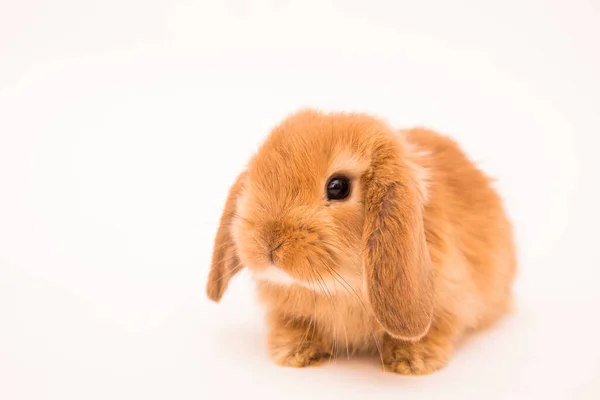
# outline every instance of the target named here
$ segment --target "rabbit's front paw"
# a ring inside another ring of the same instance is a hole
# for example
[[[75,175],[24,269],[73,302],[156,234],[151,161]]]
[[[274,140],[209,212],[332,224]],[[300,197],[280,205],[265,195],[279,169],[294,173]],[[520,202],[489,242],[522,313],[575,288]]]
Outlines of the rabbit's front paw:
[[[276,363],[282,366],[299,368],[320,365],[332,356],[327,352],[323,351],[319,346],[309,343],[301,345],[295,344],[290,344],[287,346],[278,347],[271,350],[271,355]]]
[[[447,364],[451,351],[451,347],[450,342],[436,340],[432,340],[426,336],[421,341],[415,342],[404,342],[389,338],[384,345],[383,358],[384,370],[404,375],[427,375],[442,369]]]

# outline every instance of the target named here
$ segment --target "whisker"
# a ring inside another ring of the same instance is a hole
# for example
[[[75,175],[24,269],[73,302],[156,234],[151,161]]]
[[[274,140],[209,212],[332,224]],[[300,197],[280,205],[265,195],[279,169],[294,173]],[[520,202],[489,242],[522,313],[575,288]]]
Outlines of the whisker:
[[[300,350],[307,341],[308,337],[308,332],[310,331],[310,327],[311,325],[309,321],[309,324],[305,331],[305,332],[301,341],[297,347],[296,350],[296,352],[300,351]],[[311,321],[312,323],[312,320]]]
[[[343,321],[343,324],[345,337],[346,343],[347,357],[348,361],[350,357],[349,350],[349,344],[347,334],[347,330],[345,321]],[[333,277],[351,296],[352,298],[352,293],[334,276]]]
[[[241,264],[237,264],[239,265],[235,266],[228,270],[225,270],[222,276],[212,282],[211,283],[211,288],[222,280],[226,278],[231,278],[233,275],[241,270],[242,266]]]
[[[302,340],[296,350],[297,351],[299,351],[307,340],[309,336],[309,333],[313,324],[313,319],[310,319],[309,322],[308,326],[303,336]],[[316,301],[315,304],[315,313],[316,315]],[[311,336],[314,335],[314,331],[311,335]]]
[[[377,348],[381,363],[382,369],[385,369],[385,366],[382,353],[382,350],[379,343],[376,338],[374,334],[371,331],[371,335],[374,341]]]
[[[328,289],[325,281],[323,277],[320,272],[316,269],[314,269],[315,273],[318,275],[319,279],[322,283],[321,287],[329,301],[331,312],[332,310],[332,319],[336,319],[337,315],[338,315],[334,300],[332,295]],[[332,348],[329,360],[330,362],[335,355],[337,355],[338,348],[337,337],[337,328],[335,322],[333,324],[333,333]]]
[[[228,263],[233,260],[238,259],[237,255],[235,253],[234,255],[220,261],[222,263]]]
[[[343,322],[343,325],[346,344],[347,360],[350,360],[350,353],[349,344],[348,340],[346,323],[345,319],[341,322]]]
[[[216,245],[213,247],[213,251],[215,251],[220,250],[224,248],[229,247],[233,248],[234,246],[228,241],[224,242],[226,243],[221,243],[220,245]]]
[[[246,218],[241,216],[235,212],[227,211],[223,213],[230,216],[233,218],[242,220],[251,225],[253,225],[253,222],[250,220]]]
[[[311,282],[309,282],[310,290],[311,293],[313,298],[313,315],[314,313],[313,320],[314,321],[313,328],[313,335],[317,334],[316,333],[316,329],[317,311],[317,301],[315,292],[314,283],[312,276],[313,275],[309,275],[310,279]]]
[[[344,329],[344,334],[345,338],[346,346],[347,359],[349,360],[350,358],[350,351],[348,338],[347,333],[347,325],[345,320],[342,320],[342,325]],[[352,295],[344,285],[333,275],[332,275],[335,281],[341,285],[350,295]],[[325,266],[331,270],[333,270],[326,264],[324,264]]]
[[[359,301],[367,315],[370,314],[361,298],[351,285],[336,271],[328,265],[325,265],[331,273],[333,277],[337,280],[336,275],[352,290],[353,294],[349,291],[347,287],[338,280],[339,283],[344,287],[351,297],[355,298]],[[384,368],[384,364],[381,347],[372,331],[370,333],[373,340],[376,346],[381,360],[382,368]]]
[[[352,285],[351,285],[344,279],[342,275],[341,275],[331,267],[327,265],[326,265],[333,278],[337,280],[340,285],[345,288],[345,289],[349,294],[357,299],[363,307],[364,311],[368,313],[368,310],[365,305],[360,296],[355,290]]]

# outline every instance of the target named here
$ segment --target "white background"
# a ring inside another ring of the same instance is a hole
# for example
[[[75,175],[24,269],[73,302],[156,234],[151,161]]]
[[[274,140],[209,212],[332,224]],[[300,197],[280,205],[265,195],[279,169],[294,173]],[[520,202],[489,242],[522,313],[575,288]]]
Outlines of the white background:
[[[597,0],[447,1],[176,1],[92,0],[2,1],[0,5],[0,398],[4,400],[37,399],[206,399],[219,398],[322,399],[471,399],[600,399],[599,195],[600,73],[600,4]],[[270,128],[291,111],[307,106],[324,109],[372,112],[399,127],[425,125],[454,136],[487,173],[495,176],[517,230],[520,259],[517,312],[496,328],[467,342],[444,371],[427,377],[411,378],[381,372],[376,360],[341,360],[317,369],[298,370],[273,366],[265,350],[265,327],[247,273],[236,278],[220,305],[205,298],[205,282],[218,220],[229,185]]]

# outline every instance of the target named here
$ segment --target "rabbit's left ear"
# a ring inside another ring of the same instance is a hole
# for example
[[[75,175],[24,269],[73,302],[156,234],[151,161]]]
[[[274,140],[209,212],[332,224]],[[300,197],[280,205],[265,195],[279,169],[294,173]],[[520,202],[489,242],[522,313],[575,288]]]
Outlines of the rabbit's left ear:
[[[392,336],[404,340],[419,340],[428,332],[433,316],[434,297],[433,270],[426,240],[423,221],[423,195],[417,171],[402,154],[403,149],[395,139],[389,138],[378,143],[373,153],[372,169],[365,183],[365,220],[363,240],[363,259],[365,282],[369,300],[375,316],[384,329]]]
[[[212,261],[207,283],[206,290],[207,296],[215,302],[219,302],[227,288],[230,280],[235,275],[242,269],[242,265],[237,254],[237,250],[231,235],[231,231],[230,226],[235,214],[236,208],[236,201],[242,189],[242,184],[245,173],[241,173],[238,177],[236,181],[230,188],[224,209],[221,217],[219,227],[214,242]]]

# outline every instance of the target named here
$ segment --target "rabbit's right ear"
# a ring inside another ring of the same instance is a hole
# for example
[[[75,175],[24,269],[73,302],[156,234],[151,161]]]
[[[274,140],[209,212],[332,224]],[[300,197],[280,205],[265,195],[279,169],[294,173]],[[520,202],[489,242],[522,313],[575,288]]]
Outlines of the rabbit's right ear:
[[[244,173],[238,176],[236,181],[230,189],[222,215],[220,220],[220,224],[215,238],[212,258],[212,262],[207,284],[206,291],[209,298],[215,302],[219,302],[228,286],[230,279],[242,269],[242,265],[238,256],[231,234],[230,226],[236,213],[236,201],[242,189],[242,185]]]
[[[398,144],[393,140],[387,138],[380,141],[374,153],[372,172],[365,195],[364,265],[366,289],[375,316],[382,326],[391,336],[404,340],[416,341],[424,336],[429,330],[433,316],[434,298],[433,269],[425,235],[423,216],[423,192],[418,174],[404,156],[400,156]]]

